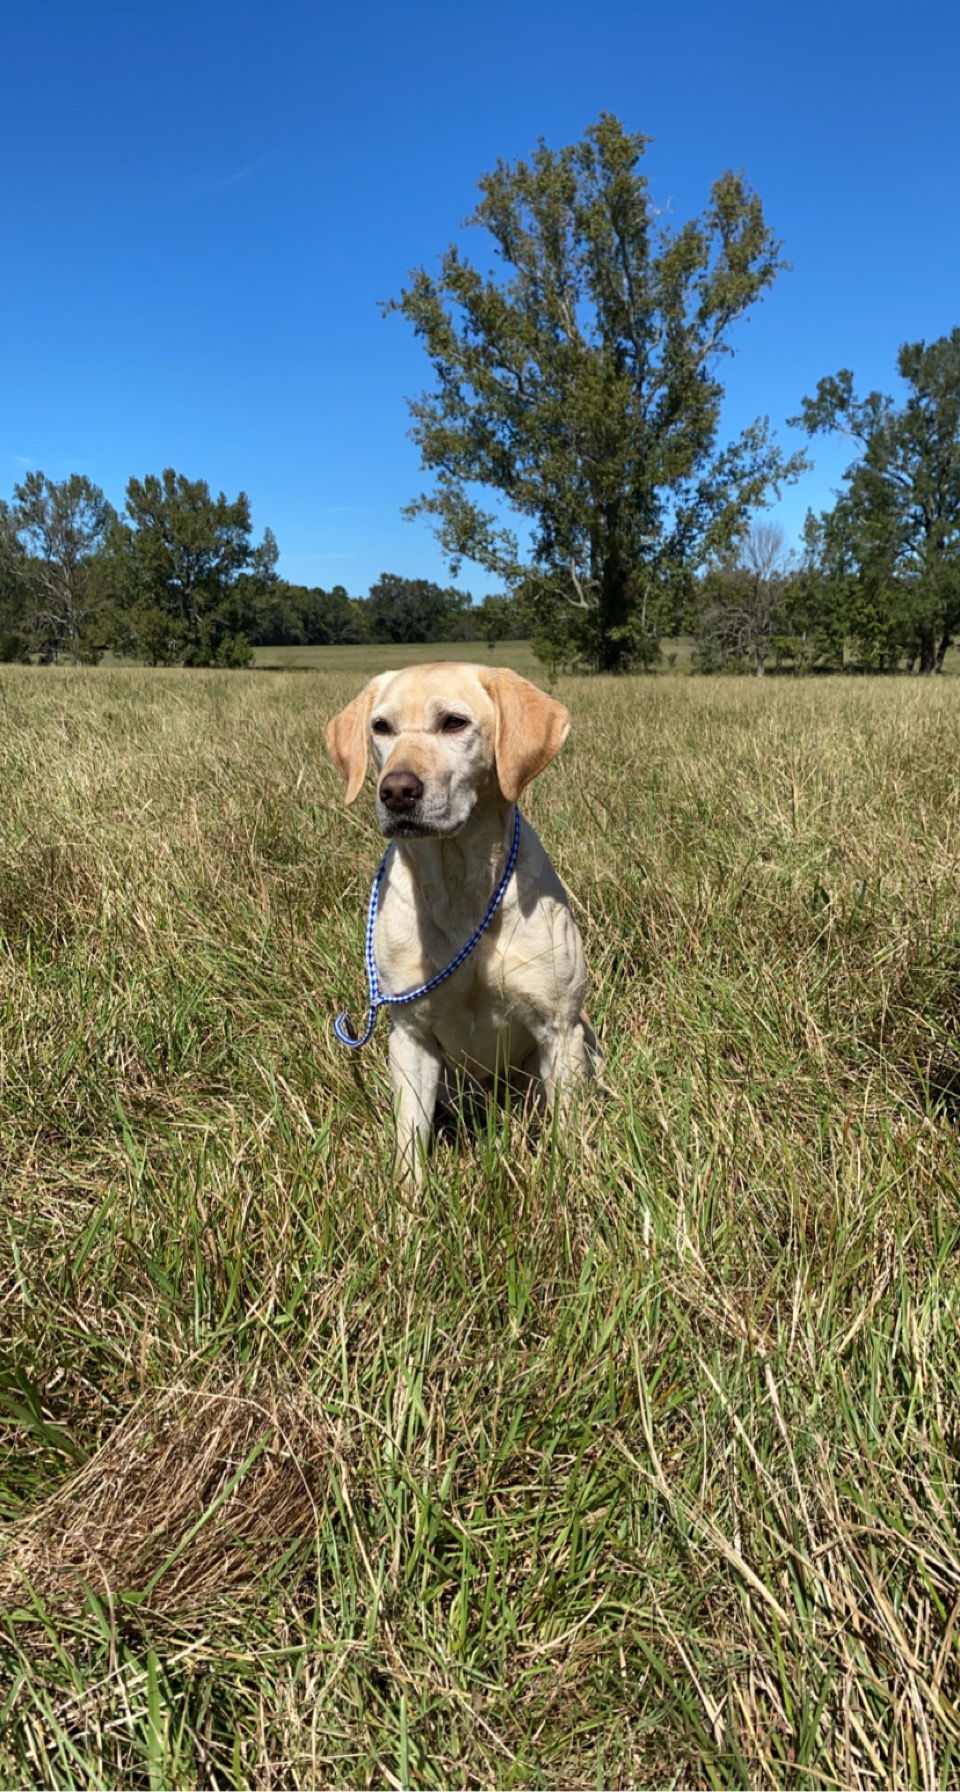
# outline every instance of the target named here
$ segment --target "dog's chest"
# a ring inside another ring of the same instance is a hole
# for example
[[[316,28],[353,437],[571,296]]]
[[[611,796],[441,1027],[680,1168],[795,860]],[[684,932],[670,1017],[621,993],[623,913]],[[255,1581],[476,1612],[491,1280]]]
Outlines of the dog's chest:
[[[497,1070],[520,1063],[528,1055],[533,1042],[528,1022],[528,1005],[523,991],[513,983],[503,956],[483,940],[469,959],[439,988],[406,1011],[412,1020],[415,1006],[417,1027],[425,1027],[436,1041],[449,1065],[476,1073],[493,1075]]]
[[[423,986],[446,971],[450,972],[430,995],[416,1004],[432,1015],[451,1005],[484,1008],[498,1005],[511,978],[511,965],[517,926],[504,926],[505,916],[499,913],[476,938],[464,930],[463,923],[444,926],[441,917],[417,917],[416,925],[410,925],[409,911],[393,909],[379,916],[374,935],[374,950],[383,989],[398,994]],[[469,950],[455,970],[450,969],[468,946]]]
[[[461,965],[428,994],[392,1010],[394,1022],[428,1033],[437,1041],[450,1064],[491,1072],[529,1052],[531,1041],[526,1015],[527,1003],[522,971],[518,974],[516,924],[510,925],[508,917],[498,916]],[[394,995],[423,986],[455,960],[466,941],[452,937],[441,927],[420,922],[412,938],[397,922],[397,917],[388,917],[376,930],[374,945],[383,988]]]

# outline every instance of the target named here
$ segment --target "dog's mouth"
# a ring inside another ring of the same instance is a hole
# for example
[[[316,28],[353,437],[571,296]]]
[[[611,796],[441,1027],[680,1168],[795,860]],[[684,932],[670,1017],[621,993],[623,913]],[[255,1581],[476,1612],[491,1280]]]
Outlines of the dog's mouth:
[[[427,820],[410,813],[395,813],[382,809],[378,817],[381,833],[388,838],[410,838],[449,837],[461,831],[464,821]]]

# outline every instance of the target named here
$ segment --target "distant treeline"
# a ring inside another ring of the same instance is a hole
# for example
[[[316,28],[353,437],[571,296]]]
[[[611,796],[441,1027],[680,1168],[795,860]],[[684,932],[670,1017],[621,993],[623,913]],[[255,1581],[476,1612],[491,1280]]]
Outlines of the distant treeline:
[[[960,624],[960,564],[945,558],[931,571],[892,568],[888,561],[857,560],[840,528],[846,519],[840,501],[835,512],[821,519],[808,515],[801,554],[789,550],[782,530],[774,524],[756,523],[737,546],[706,569],[696,583],[686,610],[686,628],[695,641],[692,669],[701,672],[896,672],[939,673]]]
[[[279,580],[260,598],[252,639],[254,645],[341,645],[366,643],[421,643],[483,640],[490,643],[522,637],[528,626],[520,606],[495,595],[475,604],[469,592],[384,572],[372,586],[366,598],[352,598],[341,584],[328,591],[318,587],[303,587]]]
[[[32,471],[0,505],[0,661],[95,663],[108,654],[155,665],[242,667],[251,664],[256,646],[415,643],[528,638],[550,671],[597,666],[584,634],[584,604],[563,601],[556,575],[544,567],[527,576],[508,594],[473,603],[468,592],[390,573],[381,574],[366,596],[293,584],[277,576],[278,545],[269,528],[257,544],[252,539],[249,501],[243,492],[233,501],[167,468],[162,475],[130,480],[122,516],[84,474],[57,482]],[[699,569],[667,567],[646,588],[644,629],[635,632],[627,666],[656,666],[664,639],[684,634],[694,639],[693,671],[709,672],[939,671],[960,625],[960,451],[956,424],[957,386],[952,367],[941,490],[911,484],[909,505],[887,467],[858,466],[831,512],[807,518],[801,552],[792,551],[778,526],[755,521],[734,545]]]
[[[59,482],[33,471],[14,489],[12,502],[0,501],[0,660],[95,663],[108,653],[154,665],[245,666],[258,645],[505,639],[520,625],[519,610],[494,596],[475,606],[469,593],[385,572],[364,598],[353,597],[339,584],[331,590],[293,585],[277,577],[278,547],[270,529],[254,544],[248,498],[242,492],[234,501],[170,470],[128,482],[124,514],[118,514],[88,477],[76,473]]]

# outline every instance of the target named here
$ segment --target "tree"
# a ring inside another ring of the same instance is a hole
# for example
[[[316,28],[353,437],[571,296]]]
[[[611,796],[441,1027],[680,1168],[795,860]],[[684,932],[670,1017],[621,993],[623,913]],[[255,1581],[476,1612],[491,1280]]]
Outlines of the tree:
[[[763,676],[775,636],[786,629],[785,601],[788,593],[792,554],[788,549],[783,529],[776,523],[755,523],[743,539],[708,570],[701,589],[701,610],[698,633],[709,654],[721,662],[750,663],[758,676]]]
[[[845,474],[844,519],[863,592],[884,603],[901,651],[925,673],[941,671],[946,652],[960,626],[960,328],[932,343],[904,343],[898,353],[897,368],[909,391],[903,405],[874,390],[863,400],[856,398],[850,369],[820,380],[815,397],[804,399],[798,422],[812,435],[836,430],[852,440],[858,452]]]
[[[252,640],[259,645],[334,645],[357,644],[369,639],[363,601],[352,599],[341,584],[328,591],[318,587],[296,586],[280,580],[265,590],[258,601]]]
[[[472,631],[469,613],[472,605],[471,595],[453,588],[443,588],[425,579],[405,579],[395,574],[384,573],[372,586],[364,607],[371,639],[380,642],[415,643],[470,638]]]
[[[55,658],[64,650],[81,659],[99,657],[99,644],[92,639],[91,627],[95,605],[91,603],[90,567],[103,547],[115,515],[101,490],[83,475],[74,473],[59,483],[51,480],[40,470],[30,472],[14,489],[13,524],[27,552],[30,593],[26,617],[28,636],[43,658]]]
[[[854,595],[856,577],[845,516],[839,508],[827,518],[808,511],[804,523],[799,565],[790,579],[786,647],[797,673],[811,670],[843,671],[848,638],[855,629],[857,608]]]
[[[443,255],[437,280],[421,268],[391,306],[410,321],[433,365],[437,388],[412,402],[413,436],[436,485],[409,508],[430,517],[454,569],[463,557],[474,560],[535,602],[540,636],[571,637],[576,655],[605,670],[652,659],[694,565],[733,540],[774,485],[797,474],[803,460],[784,461],[769,439],[766,420],[758,421],[727,449],[716,448],[723,388],[717,373],[734,325],[771,285],[783,264],[757,198],[733,172],[719,177],[704,215],[674,232],[650,199],[647,181],[636,169],[649,140],[603,113],[581,141],[554,153],[541,141],[530,163],[499,164],[480,181],[481,201],[468,223],[486,229],[505,272],[499,277],[482,274],[453,246]],[[515,529],[481,506],[477,485],[495,492],[530,536],[525,549]]]
[[[363,600],[351,598],[343,585],[337,584],[329,592],[317,587],[304,593],[305,601],[302,614],[305,641],[318,644],[349,645],[361,644],[369,639],[369,625]]]
[[[281,579],[271,582],[260,594],[256,603],[251,639],[255,645],[283,646],[304,644],[307,638],[303,630],[302,607],[299,598],[308,595],[303,588],[294,587]]]
[[[500,641],[522,638],[525,620],[522,609],[515,601],[498,594],[488,594],[474,610],[473,619],[474,635],[485,641],[491,654]]]
[[[0,499],[0,662],[9,662],[27,657],[29,645],[25,611],[28,589],[25,554],[17,533],[16,522],[9,505]]]
[[[893,671],[901,662],[912,638],[911,593],[903,581],[897,581],[888,557],[865,551],[863,521],[848,490],[839,495],[833,509],[818,516],[809,511],[804,525],[801,567],[791,590],[791,625],[795,636],[801,634],[801,659],[824,669],[843,669],[849,648],[853,669],[875,672]]]
[[[169,663],[238,665],[250,662],[250,634],[254,626],[258,596],[273,583],[277,546],[269,530],[258,548],[252,544],[249,500],[242,491],[231,503],[222,492],[214,499],[205,480],[192,481],[167,468],[160,477],[131,478],[126,489],[126,521],[115,531],[112,543],[112,567],[117,605],[117,643],[153,663]]]

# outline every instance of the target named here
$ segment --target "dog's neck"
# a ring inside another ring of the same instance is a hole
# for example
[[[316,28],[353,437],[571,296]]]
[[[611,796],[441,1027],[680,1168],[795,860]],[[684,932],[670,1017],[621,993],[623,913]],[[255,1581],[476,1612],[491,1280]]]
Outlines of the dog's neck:
[[[514,807],[498,793],[494,799],[478,802],[466,825],[455,835],[394,839],[394,849],[409,872],[416,900],[423,902],[433,920],[443,926],[447,900],[454,916],[463,917],[464,891],[474,892],[483,907],[493,894],[503,874],[512,839]]]

